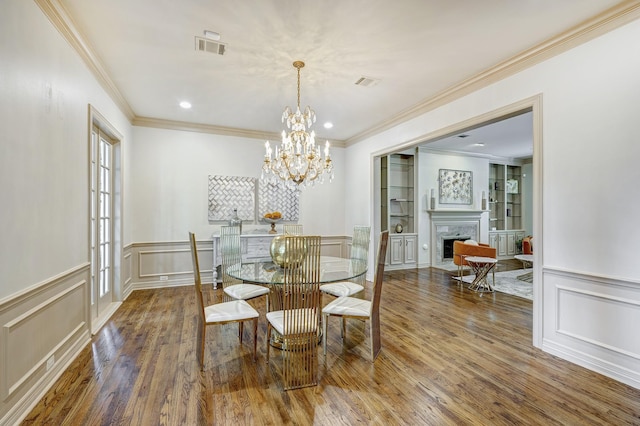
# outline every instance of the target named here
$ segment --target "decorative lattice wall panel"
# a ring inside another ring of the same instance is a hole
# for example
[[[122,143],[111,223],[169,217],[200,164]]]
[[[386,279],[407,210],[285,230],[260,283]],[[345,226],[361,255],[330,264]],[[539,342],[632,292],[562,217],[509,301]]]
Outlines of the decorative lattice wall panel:
[[[299,218],[299,192],[294,189],[271,183],[260,181],[258,183],[258,218],[263,217],[265,213],[279,211],[282,213],[282,219],[285,221],[297,221]]]
[[[255,221],[255,196],[256,178],[210,175],[208,185],[208,219],[211,221],[229,220],[233,214],[233,208],[237,209],[239,218],[246,221]]]

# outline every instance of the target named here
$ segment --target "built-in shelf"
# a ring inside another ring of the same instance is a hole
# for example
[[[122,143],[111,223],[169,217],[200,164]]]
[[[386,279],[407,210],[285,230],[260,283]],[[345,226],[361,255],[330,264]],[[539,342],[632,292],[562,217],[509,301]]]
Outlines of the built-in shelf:
[[[414,220],[415,212],[415,182],[414,163],[415,159],[414,155],[408,154],[392,154],[381,158],[381,229],[393,232],[399,224],[404,233],[413,233],[415,229],[415,224]]]
[[[492,230],[509,230],[520,229],[522,225],[521,214],[521,193],[519,192],[522,187],[521,182],[521,167],[518,165],[513,165],[489,163],[489,178],[488,182],[489,196],[489,205],[491,226]]]

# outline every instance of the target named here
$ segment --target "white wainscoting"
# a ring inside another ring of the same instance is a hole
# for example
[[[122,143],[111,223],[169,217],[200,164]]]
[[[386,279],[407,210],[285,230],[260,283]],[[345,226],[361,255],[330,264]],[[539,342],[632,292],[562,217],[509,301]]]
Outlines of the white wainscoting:
[[[620,381],[636,388],[640,388],[640,334],[637,330],[640,319],[640,282],[622,280],[610,277],[593,276],[561,270],[546,268],[543,272],[543,296],[544,300],[543,349],[551,353]]]
[[[16,424],[27,414],[79,353],[90,342],[90,323],[89,295],[90,265],[86,263],[35,285],[22,292],[0,302],[0,322],[2,326],[0,358],[0,394],[0,424]]]
[[[135,243],[131,245],[132,290],[167,287],[193,284],[192,260],[188,241],[172,242]],[[213,283],[213,244],[211,239],[197,241],[198,254],[201,276],[203,283]],[[326,256],[347,257],[351,237],[339,236],[323,236],[321,244],[321,254]]]
[[[136,243],[131,245],[132,268],[132,290],[168,287],[193,284],[193,275],[189,241]],[[197,242],[199,261],[203,283],[212,283],[212,240],[202,240]]]
[[[122,287],[121,292],[123,302],[130,295],[133,290],[133,285],[132,287],[133,279],[132,281],[133,264],[132,249],[130,245],[129,245],[124,248],[123,252],[122,273]]]

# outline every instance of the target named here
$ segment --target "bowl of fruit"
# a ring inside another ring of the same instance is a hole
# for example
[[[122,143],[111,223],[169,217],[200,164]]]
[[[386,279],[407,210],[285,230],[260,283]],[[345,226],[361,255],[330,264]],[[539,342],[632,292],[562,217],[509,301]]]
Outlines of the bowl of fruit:
[[[271,234],[276,234],[277,232],[274,225],[282,220],[282,213],[278,211],[274,211],[272,212],[268,212],[263,215],[262,221],[271,224],[271,228],[269,232]]]

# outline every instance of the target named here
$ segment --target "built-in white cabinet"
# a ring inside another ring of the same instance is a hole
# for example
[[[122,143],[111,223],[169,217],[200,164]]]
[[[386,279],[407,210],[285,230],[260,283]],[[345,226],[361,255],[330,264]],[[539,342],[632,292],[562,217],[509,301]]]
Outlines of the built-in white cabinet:
[[[399,269],[405,267],[414,267],[417,263],[417,234],[390,234],[389,239],[387,264],[391,266],[389,269]]]
[[[415,207],[414,198],[415,188],[414,155],[408,154],[392,154],[381,158],[381,230],[389,230],[390,233],[411,233],[415,232]]]
[[[511,230],[507,231],[489,231],[489,246],[496,248],[496,253],[498,258],[509,258],[521,252],[521,245],[517,244],[525,237],[525,232],[522,230]]]
[[[522,190],[521,167],[518,165],[499,164],[489,163],[489,222],[490,230],[513,230],[522,229],[523,222],[522,213]]]
[[[522,212],[522,188],[521,169],[520,165],[489,163],[489,245],[496,248],[498,258],[509,258],[521,252],[521,246],[517,243],[524,238],[525,232],[522,228],[523,223]]]
[[[387,268],[392,269],[399,269],[417,266],[417,239],[415,218],[416,214],[415,197],[415,155],[407,153],[393,154],[381,158],[380,178],[381,198],[380,230],[389,230],[389,244],[387,252]]]

